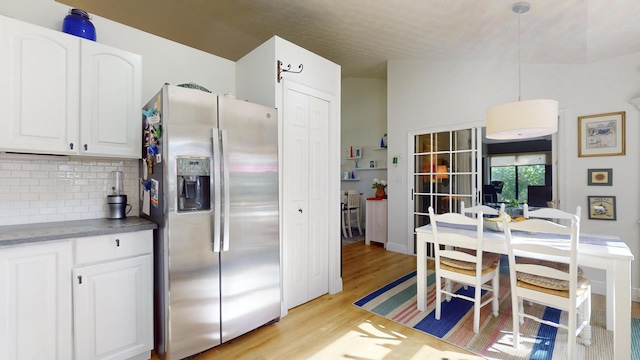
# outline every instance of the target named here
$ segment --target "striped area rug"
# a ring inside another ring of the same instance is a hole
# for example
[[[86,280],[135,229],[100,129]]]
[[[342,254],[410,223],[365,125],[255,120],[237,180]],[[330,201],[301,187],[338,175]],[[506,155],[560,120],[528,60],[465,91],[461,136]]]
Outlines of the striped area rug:
[[[425,333],[489,359],[531,359],[542,360],[567,359],[567,331],[546,325],[542,325],[528,318],[520,328],[521,338],[519,349],[514,349],[512,345],[512,318],[508,276],[501,274],[499,317],[494,317],[491,313],[491,305],[482,308],[480,319],[480,331],[477,335],[473,331],[473,303],[453,297],[450,302],[443,301],[441,320],[435,320],[435,273],[430,271],[427,278],[427,310],[423,312],[417,311],[416,300],[416,275],[415,271],[392,282],[355,302],[354,305],[398,323]],[[579,337],[577,344],[577,358],[597,360],[610,358],[613,351],[613,333],[605,328],[606,320],[604,311],[593,310],[591,319],[592,335],[592,343],[588,346],[583,345]],[[559,318],[566,323],[567,314],[556,309],[534,304],[530,306],[525,303],[525,308],[528,312],[538,314],[555,321]],[[473,296],[473,287],[469,286],[467,290],[461,287],[457,287],[457,292]],[[632,327],[640,325],[640,321],[632,322]]]

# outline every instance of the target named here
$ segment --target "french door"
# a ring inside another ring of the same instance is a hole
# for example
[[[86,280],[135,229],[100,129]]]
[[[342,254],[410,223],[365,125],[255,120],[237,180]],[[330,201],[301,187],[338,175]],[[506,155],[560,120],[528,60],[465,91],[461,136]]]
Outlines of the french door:
[[[412,182],[409,221],[410,230],[409,234],[413,234],[413,241],[410,241],[409,249],[415,253],[416,235],[415,228],[429,224],[428,208],[433,207],[435,213],[459,212],[460,204],[464,201],[466,207],[473,206],[480,202],[481,196],[480,192],[482,181],[482,137],[481,126],[477,126],[452,129],[428,129],[422,132],[410,133],[409,152],[414,160],[409,163],[409,171]],[[433,256],[433,249],[431,245],[427,249],[427,256]]]

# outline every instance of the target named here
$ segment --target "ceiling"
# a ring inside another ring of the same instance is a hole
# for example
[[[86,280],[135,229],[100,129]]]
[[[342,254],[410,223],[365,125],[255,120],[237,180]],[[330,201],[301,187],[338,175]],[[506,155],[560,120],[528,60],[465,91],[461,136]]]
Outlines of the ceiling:
[[[134,0],[56,0],[62,3],[201,50],[234,61],[275,35],[283,38],[341,65],[343,77],[386,78],[386,60],[446,61],[487,61],[510,62],[535,63],[580,64],[640,51],[640,0],[531,0],[531,11],[520,16],[510,10],[515,1],[503,0]],[[520,53],[517,45],[520,36]]]

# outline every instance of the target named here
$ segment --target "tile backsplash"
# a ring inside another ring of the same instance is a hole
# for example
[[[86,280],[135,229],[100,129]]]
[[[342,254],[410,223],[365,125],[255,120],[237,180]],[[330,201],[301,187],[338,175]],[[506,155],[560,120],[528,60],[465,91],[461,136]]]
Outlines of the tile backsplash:
[[[124,172],[124,188],[128,201],[133,207],[127,216],[138,216],[139,179],[138,172],[139,160],[132,160],[97,158],[71,158],[61,157],[60,161],[54,157],[33,155],[22,157],[3,158],[0,153],[0,225],[10,225],[85,219],[105,218],[107,212],[106,199],[111,172],[119,170]]]

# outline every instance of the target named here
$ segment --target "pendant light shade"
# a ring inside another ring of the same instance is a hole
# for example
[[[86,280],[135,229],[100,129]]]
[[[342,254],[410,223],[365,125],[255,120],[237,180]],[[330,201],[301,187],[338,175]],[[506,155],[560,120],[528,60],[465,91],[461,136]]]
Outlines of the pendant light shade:
[[[487,112],[486,137],[490,139],[522,139],[549,135],[558,131],[558,102],[554,100],[544,99],[518,101],[497,106],[492,108]]]
[[[491,139],[507,140],[514,139],[524,139],[549,135],[558,131],[558,102],[554,100],[542,99],[521,101],[520,90],[519,91],[518,101],[496,106],[487,111],[486,130],[486,138]],[[518,20],[520,30],[520,15],[527,12],[530,8],[529,2],[518,2],[513,5],[512,10],[519,15]],[[518,61],[518,87],[521,88],[520,73],[520,59]],[[518,57],[520,57],[520,33],[518,35]]]

